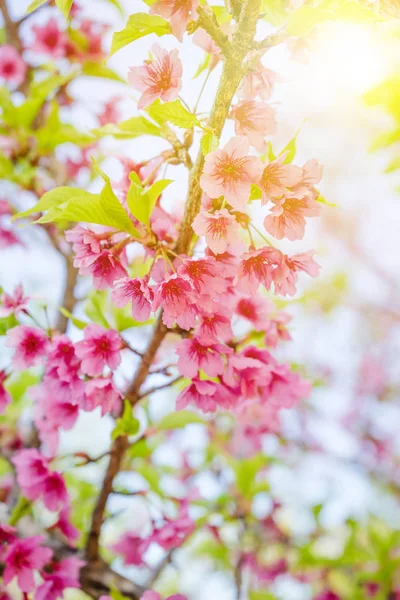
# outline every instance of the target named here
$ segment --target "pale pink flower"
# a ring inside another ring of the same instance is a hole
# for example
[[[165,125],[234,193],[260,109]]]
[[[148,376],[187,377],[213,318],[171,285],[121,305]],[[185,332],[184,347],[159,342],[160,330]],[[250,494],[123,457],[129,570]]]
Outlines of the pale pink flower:
[[[105,103],[102,112],[98,116],[99,124],[102,126],[109,124],[107,123],[117,124],[121,119],[121,114],[119,110],[117,105],[121,98],[117,96],[112,98]]]
[[[253,146],[260,152],[264,152],[266,148],[265,136],[274,134],[276,131],[276,112],[274,108],[260,101],[248,100],[243,100],[232,107],[230,115],[235,121],[235,135],[247,137],[249,144]]]
[[[227,283],[223,276],[223,269],[213,257],[206,257],[195,260],[191,259],[182,259],[177,270],[178,274],[189,281],[194,289],[198,294],[215,297],[225,291]]]
[[[31,46],[31,50],[41,53],[49,55],[53,58],[59,58],[64,56],[66,51],[67,36],[59,27],[56,19],[50,18],[48,22],[43,26],[35,25],[31,28],[35,36],[35,40]]]
[[[48,475],[44,479],[44,480],[35,486],[29,486],[30,493],[33,493],[33,498],[32,496],[28,499],[35,500],[40,497],[47,509],[51,511],[58,511],[65,504],[69,503],[69,498],[63,477],[61,474],[55,471],[49,471]],[[36,488],[34,492],[34,487]]]
[[[259,64],[257,70],[253,71],[246,75],[242,82],[237,95],[242,98],[249,100],[253,100],[258,96],[264,100],[268,100],[271,96],[275,82],[280,80],[279,76],[273,71],[265,67],[261,64]]]
[[[92,379],[86,382],[85,395],[82,406],[86,411],[90,411],[99,406],[101,407],[101,414],[104,415],[113,411],[113,409],[117,407],[122,396],[120,391],[117,389],[112,380],[112,375],[105,377]]]
[[[73,546],[76,543],[80,536],[80,531],[71,523],[70,516],[71,509],[69,503],[66,503],[62,508],[59,514],[58,521],[49,529],[58,529],[63,535],[66,539],[69,544]]]
[[[64,597],[64,591],[71,588],[80,589],[79,574],[81,569],[86,563],[76,557],[72,556],[52,565],[51,573],[44,571],[42,574],[43,582],[38,588],[35,593],[35,600],[56,600]]]
[[[178,370],[183,376],[191,378],[196,376],[199,370],[203,370],[209,377],[215,377],[223,373],[224,364],[220,352],[223,347],[219,345],[202,345],[197,338],[189,339],[187,338],[180,341],[177,346],[175,351],[179,358],[177,364]]]
[[[210,212],[200,211],[192,223],[192,227],[197,236],[205,236],[208,247],[216,254],[220,254],[224,253],[230,244],[235,244],[239,238],[240,227],[234,216],[230,214],[228,210],[224,208],[213,213]]]
[[[200,342],[204,344],[211,344],[218,341],[223,342],[229,341],[233,336],[231,325],[231,319],[218,313],[208,314],[206,313],[199,315],[199,319],[200,323],[196,331],[197,336]]]
[[[34,572],[43,568],[50,560],[53,553],[51,549],[41,547],[40,545],[44,539],[41,535],[22,539],[16,539],[7,549],[4,559],[5,567],[3,577],[5,585],[8,585],[16,576],[18,585],[21,591],[26,593],[31,591],[35,588]]]
[[[220,409],[229,409],[234,405],[236,398],[232,390],[225,386],[225,385],[206,380],[202,380],[195,378],[190,385],[181,392],[178,397],[176,403],[177,410],[181,410],[185,408],[189,405],[193,404],[203,412],[214,412]]]
[[[6,248],[9,247],[16,245],[24,245],[19,238],[15,235],[13,231],[3,228],[0,225],[0,249]]]
[[[277,239],[281,239],[286,238],[292,241],[299,240],[304,237],[306,221],[304,217],[314,217],[319,216],[321,209],[321,205],[317,202],[305,196],[301,198],[284,197],[276,202],[271,209],[271,213],[264,218],[264,226],[266,230]]]
[[[154,298],[154,294],[152,290],[149,286],[146,279],[138,279],[140,278],[131,279],[128,277],[123,279],[116,281],[114,290],[112,293],[112,300],[115,305],[120,308],[131,302],[132,308],[132,315],[135,320],[142,322],[147,321],[151,312],[151,305]]]
[[[100,253],[90,265],[80,267],[80,273],[86,275],[92,274],[93,278],[93,283],[97,289],[102,290],[112,287],[116,280],[126,277],[126,272],[121,263],[118,257],[117,257],[110,251],[105,249]]]
[[[260,185],[262,192],[262,204],[274,199],[278,199],[287,193],[289,188],[293,187],[302,180],[303,174],[302,168],[291,164],[283,164],[287,153],[284,153],[278,157],[267,165],[264,170],[260,181]]]
[[[54,337],[51,343],[51,349],[47,356],[46,375],[56,379],[60,379],[63,381],[74,382],[77,378],[80,366],[80,362],[76,355],[74,344],[67,335],[62,334]]]
[[[318,193],[314,186],[321,181],[323,173],[323,168],[316,159],[309,159],[303,166],[301,170],[301,176],[298,182],[294,185],[293,185],[287,195],[297,198],[301,198],[306,197],[313,201],[318,197]]]
[[[236,314],[250,322],[256,331],[263,331],[267,324],[269,315],[271,311],[271,306],[265,300],[255,296],[251,297],[244,297],[238,300],[235,310]]]
[[[117,542],[110,547],[115,553],[123,556],[125,566],[126,565],[130,565],[139,566],[143,565],[143,553],[147,550],[148,544],[144,539],[134,533],[126,532]]]
[[[7,406],[12,400],[10,395],[6,389],[4,385],[5,380],[7,379],[7,375],[5,371],[4,370],[0,370],[0,414],[4,414],[5,411]]]
[[[193,42],[207,53],[211,55],[211,59],[209,67],[210,71],[215,67],[222,58],[222,53],[220,48],[207,32],[202,28],[198,28],[192,38]]]
[[[128,76],[128,81],[134,88],[143,93],[137,104],[139,109],[146,108],[158,98],[164,101],[170,101],[175,100],[178,96],[182,85],[181,81],[182,73],[182,64],[178,56],[178,50],[175,49],[169,52],[161,48],[158,44],[154,44],[151,49],[152,53],[155,58],[146,61],[144,66],[130,68]]]
[[[17,316],[27,308],[29,301],[29,297],[24,296],[23,287],[21,283],[15,287],[13,294],[8,294],[4,291],[0,296],[0,318],[9,316],[14,313]]]
[[[43,360],[48,349],[49,341],[45,332],[38,328],[19,325],[8,331],[5,345],[15,349],[12,359],[13,364],[16,369],[21,370],[29,368],[37,364]]]
[[[241,395],[245,398],[254,398],[259,396],[259,391],[269,383],[270,377],[269,353],[265,351],[263,352],[252,346],[248,346],[245,350],[231,354],[228,358],[227,367],[223,375],[223,382],[237,390],[236,394]]]
[[[291,320],[292,318],[289,314],[282,312],[273,318],[268,320],[264,328],[265,334],[264,341],[266,346],[269,346],[275,348],[279,341],[288,341],[292,339],[290,334],[286,326]]]
[[[88,375],[93,376],[100,375],[106,365],[112,370],[115,370],[119,365],[121,361],[120,351],[121,349],[121,339],[117,331],[111,329],[107,330],[100,326],[95,324],[91,324],[85,327],[84,334],[84,339],[76,344],[76,354],[82,361],[82,370]]]
[[[22,84],[25,78],[27,67],[24,61],[16,49],[12,46],[8,44],[0,46],[0,79],[4,80],[5,82],[10,83],[17,87]]]
[[[16,528],[11,526],[7,524],[0,524],[0,559],[3,563],[3,556],[5,552],[8,545],[13,542],[16,538]]]
[[[279,264],[273,273],[273,277],[275,289],[275,293],[283,295],[288,295],[293,296],[296,292],[296,286],[298,274],[299,272],[303,271],[315,278],[319,273],[320,268],[313,258],[314,252],[312,251],[294,255],[290,257],[287,255],[282,255],[282,258]]]
[[[150,14],[157,14],[165,18],[170,21],[174,35],[182,42],[183,37],[190,19],[194,20],[197,15],[196,11],[198,4],[198,0],[158,0],[150,7]]]
[[[246,138],[242,136],[235,136],[227,143],[224,148],[208,154],[205,158],[205,164],[203,173],[200,180],[200,184],[203,190],[212,198],[217,198],[223,195],[227,202],[235,208],[240,209],[246,204],[249,198],[251,185],[258,183],[261,177],[263,169],[263,165],[259,158],[252,156],[248,156],[249,148],[249,144]]]
[[[273,273],[276,266],[280,263],[282,255],[279,250],[267,246],[257,250],[252,250],[243,254],[240,264],[237,276],[238,283],[241,290],[248,293],[255,294],[262,283],[269,290],[273,279]]]
[[[154,530],[147,540],[148,543],[154,542],[166,550],[179,547],[185,540],[195,529],[195,524],[188,514],[186,510],[182,510],[176,520],[168,520],[164,525],[159,528]]]
[[[189,282],[176,274],[173,274],[160,284],[155,294],[153,305],[153,311],[157,311],[160,306],[163,310],[163,323],[168,327],[172,327],[175,322],[184,329],[188,330],[195,326],[197,310],[194,300],[193,295],[194,290]]]

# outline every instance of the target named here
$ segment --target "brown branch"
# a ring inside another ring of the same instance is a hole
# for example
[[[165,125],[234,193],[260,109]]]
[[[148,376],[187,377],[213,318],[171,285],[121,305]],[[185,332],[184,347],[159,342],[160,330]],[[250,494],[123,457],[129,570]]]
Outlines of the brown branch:
[[[161,390],[166,389],[170,387],[177,382],[182,379],[182,376],[177,376],[177,377],[159,386],[155,386],[145,391],[138,397],[138,401],[147,396]]]
[[[22,44],[19,35],[19,28],[18,23],[14,22],[11,17],[9,12],[6,0],[0,0],[0,11],[3,17],[5,26],[7,41],[11,44],[20,52],[22,51]]]
[[[261,41],[255,41],[251,46],[256,50],[263,50],[265,51],[272,47],[278,45],[287,39],[289,35],[285,29],[281,29],[281,30],[269,35]]]
[[[74,266],[72,256],[63,254],[65,258],[66,268],[66,279],[64,288],[63,299],[61,305],[64,308],[70,313],[72,313],[76,303],[76,299],[74,293],[78,275],[78,271]],[[60,333],[65,333],[68,325],[69,318],[60,312],[59,313],[56,328]]]
[[[199,17],[199,26],[203,28],[210,36],[221,50],[224,55],[228,57],[232,53],[232,48],[227,35],[222,32],[219,26],[212,8],[205,4],[204,6],[199,6],[197,10]]]

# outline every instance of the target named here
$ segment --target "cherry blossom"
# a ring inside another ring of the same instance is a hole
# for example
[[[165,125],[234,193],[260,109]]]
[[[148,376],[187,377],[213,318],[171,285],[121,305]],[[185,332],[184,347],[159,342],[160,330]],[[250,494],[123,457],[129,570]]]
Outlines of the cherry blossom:
[[[180,42],[182,41],[184,32],[186,31],[187,25],[190,19],[194,20],[196,17],[196,9],[198,5],[198,0],[156,0],[156,2],[151,6],[150,13],[161,15],[170,21],[173,32]]]
[[[158,98],[164,101],[171,101],[177,98],[181,88],[182,64],[178,56],[178,50],[173,50],[170,52],[161,48],[158,44],[154,44],[151,49],[154,59],[149,59],[144,66],[130,68],[128,76],[128,81],[134,88],[143,93],[138,103],[138,109],[146,108]]]
[[[269,290],[271,285],[274,280],[274,273],[277,265],[281,263],[282,257],[281,252],[274,248],[266,246],[258,250],[251,250],[243,254],[238,271],[237,279],[241,290],[255,294],[261,284]]]
[[[0,296],[0,318],[9,316],[12,314],[19,315],[19,313],[25,311],[28,305],[29,301],[29,297],[24,296],[23,286],[20,284],[15,287],[13,294],[8,294],[4,291]]]
[[[320,268],[313,258],[314,252],[312,251],[294,255],[290,257],[287,255],[282,255],[282,259],[274,271],[273,276],[275,291],[277,294],[293,296],[296,292],[296,285],[298,273],[303,271],[313,277],[317,276]]]
[[[15,48],[8,44],[0,45],[0,79],[17,87],[21,85],[25,78],[27,69],[26,63]]]
[[[100,326],[95,324],[91,324],[85,327],[84,334],[84,339],[76,344],[76,354],[82,361],[82,369],[86,374],[93,376],[100,375],[106,365],[113,370],[117,368],[121,361],[120,351],[121,347],[121,340],[117,331],[111,329],[107,330]]]
[[[34,572],[43,568],[46,563],[48,563],[52,555],[52,550],[39,546],[44,539],[42,536],[35,536],[22,539],[17,539],[9,545],[4,558],[5,567],[3,575],[4,584],[8,585],[16,576],[19,588],[23,592],[29,592],[33,590],[35,586],[34,577]]]
[[[37,364],[43,360],[49,346],[49,341],[45,332],[37,328],[22,325],[18,325],[7,332],[6,346],[16,349],[12,359],[13,364],[16,369],[26,369]]]
[[[155,293],[153,305],[153,311],[157,311],[160,306],[163,310],[163,322],[167,327],[171,327],[175,322],[182,328],[187,330],[195,326],[197,310],[194,300],[193,289],[189,282],[175,273],[161,283]]]
[[[117,542],[110,547],[115,553],[123,556],[124,562],[127,565],[141,566],[143,563],[143,555],[149,544],[143,538],[134,533],[127,532]]]
[[[249,73],[243,80],[238,92],[238,96],[247,100],[253,100],[258,96],[264,100],[268,100],[272,94],[275,83],[280,80],[279,76],[273,71],[265,67],[260,63],[257,68]]]
[[[43,572],[42,576],[44,581],[42,585],[39,586],[35,593],[35,600],[56,600],[63,597],[64,590],[72,588],[80,589],[79,574],[80,570],[86,563],[76,557],[69,557],[53,565],[50,573]]]
[[[118,405],[121,398],[121,393],[114,384],[111,376],[101,378],[95,378],[86,382],[85,393],[85,397],[82,403],[83,408],[88,411],[95,409],[97,406],[101,406],[101,413],[103,416],[115,409]]]
[[[134,319],[141,322],[146,321],[149,317],[151,312],[152,302],[154,298],[154,293],[147,283],[146,279],[141,279],[137,278],[133,279],[127,278],[123,278],[123,279],[116,281],[114,290],[112,294],[112,300],[117,307],[122,307],[131,302],[132,310],[132,315]]]
[[[276,133],[276,118],[275,109],[260,101],[248,100],[244,100],[233,106],[230,115],[235,121],[235,132],[237,136],[243,136],[247,137],[249,144],[261,152],[265,151],[266,147],[265,136]]]
[[[7,379],[7,375],[5,371],[4,370],[0,370],[0,414],[4,414],[5,410],[7,406],[12,400],[10,395],[6,388],[5,389],[4,383]]]
[[[205,236],[206,242],[209,248],[216,254],[222,254],[227,250],[228,246],[237,242],[239,234],[240,227],[234,216],[230,214],[228,210],[224,208],[213,213],[202,211],[195,217],[192,226],[195,233],[199,236]]]
[[[280,198],[288,192],[288,189],[294,186],[301,181],[303,173],[301,168],[291,164],[285,164],[286,153],[283,153],[265,167],[260,181],[260,185],[262,192],[262,202],[265,203],[271,200]]]
[[[222,384],[218,384],[212,381],[198,379],[194,378],[191,384],[180,393],[177,399],[176,406],[177,410],[181,410],[185,408],[189,405],[193,404],[203,412],[214,412],[220,409],[229,409],[234,405],[235,397],[233,390]]]
[[[200,343],[198,339],[194,338],[192,339],[184,339],[176,346],[176,353],[179,358],[177,365],[180,373],[186,377],[195,377],[200,369],[204,371],[209,377],[215,377],[223,373],[223,361],[219,352],[224,348],[221,346],[209,345],[205,346]]]
[[[227,202],[235,208],[240,209],[246,204],[249,198],[251,185],[258,183],[262,174],[263,166],[259,158],[248,155],[249,149],[249,144],[246,138],[242,136],[232,137],[222,150],[211,152],[206,156],[204,170],[200,180],[200,184],[203,190],[212,198],[216,198],[224,196]]]
[[[43,53],[49,55],[54,58],[59,58],[65,55],[66,47],[66,43],[67,39],[65,34],[59,27],[55,18],[50,18],[48,22],[44,26],[34,25],[32,28],[35,38],[34,42],[31,47],[32,50],[39,53]]]
[[[300,199],[296,198],[283,197],[281,200],[277,201],[271,210],[271,214],[267,215],[264,220],[264,226],[267,231],[277,239],[282,239],[285,237],[292,241],[304,238],[306,221],[304,217],[314,217],[319,216],[321,209],[321,205],[306,196]]]

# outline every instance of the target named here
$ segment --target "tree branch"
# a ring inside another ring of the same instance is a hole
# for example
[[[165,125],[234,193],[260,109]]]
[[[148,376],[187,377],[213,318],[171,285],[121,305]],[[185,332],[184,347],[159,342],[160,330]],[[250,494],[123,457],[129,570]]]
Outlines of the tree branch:
[[[219,26],[212,8],[206,4],[202,6],[199,6],[197,10],[199,17],[199,26],[203,28],[210,36],[221,50],[224,55],[228,57],[232,53],[232,48],[227,35],[222,32]]]
[[[64,288],[63,299],[61,305],[64,308],[70,313],[72,313],[75,306],[76,301],[74,293],[76,282],[77,282],[78,272],[74,266],[72,256],[62,254],[65,258],[66,268],[66,279]],[[65,333],[68,323],[69,318],[60,312],[59,315],[56,327],[60,333]]]
[[[3,17],[6,31],[7,42],[11,43],[20,53],[22,50],[22,44],[19,35],[19,28],[18,23],[14,22],[11,17],[9,12],[6,0],[0,0],[0,11]]]

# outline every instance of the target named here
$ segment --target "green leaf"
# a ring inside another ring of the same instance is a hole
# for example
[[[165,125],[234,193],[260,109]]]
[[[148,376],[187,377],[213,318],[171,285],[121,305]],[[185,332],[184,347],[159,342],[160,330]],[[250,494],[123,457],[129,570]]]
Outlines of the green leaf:
[[[157,430],[166,430],[182,428],[189,424],[204,424],[205,422],[203,418],[202,418],[196,413],[190,411],[182,410],[170,414],[163,418],[157,425]]]
[[[16,525],[19,520],[29,511],[31,506],[31,502],[27,498],[20,496],[14,508],[13,509],[9,519],[8,524],[12,526]]]
[[[285,9],[285,5],[283,0],[263,0],[261,10],[261,12],[265,15],[263,19],[275,27],[279,27],[286,23],[288,17],[288,13]]]
[[[108,320],[105,315],[106,310],[107,296],[107,291],[92,290],[89,294],[87,299],[84,305],[84,311],[87,316],[95,323],[107,329],[112,328]]]
[[[304,36],[311,32],[317,25],[333,17],[332,13],[317,7],[307,6],[303,6],[290,14],[287,25],[287,33],[291,36],[297,36],[299,37]]]
[[[26,10],[26,14],[28,14],[32,12],[38,8],[48,0],[33,0],[28,6]]]
[[[173,180],[160,180],[154,183],[149,189],[145,190],[140,183],[137,183],[137,178],[135,173],[132,173],[130,189],[129,188],[126,200],[128,207],[134,217],[146,225],[150,225],[150,217],[157,199],[164,190]]]
[[[158,122],[162,123],[169,122],[181,128],[190,128],[196,125],[200,125],[198,118],[184,107],[182,103],[179,99],[162,104],[161,102],[155,102],[146,110],[152,118]]]
[[[127,597],[121,594],[117,589],[112,586],[110,589],[110,592],[112,600],[127,600]]]
[[[161,136],[161,132],[158,126],[157,126],[143,116],[135,117],[123,121],[117,125],[112,124],[108,124],[98,129],[92,130],[92,133],[98,137],[102,137],[107,135],[111,135],[117,139],[132,139],[144,135]]]
[[[106,0],[108,3],[113,5],[123,17],[124,14],[124,10],[122,6],[118,0]]]
[[[73,0],[55,0],[56,6],[60,9],[63,14],[65,18],[68,18],[73,2]]]
[[[218,137],[210,133],[207,133],[202,136],[200,146],[201,144],[201,149],[204,156],[213,151],[217,150],[219,145],[219,141]]]
[[[67,318],[79,329],[84,329],[89,323],[76,318],[72,313],[63,307],[59,307],[59,309],[60,313],[64,315]]]
[[[112,40],[110,56],[126,45],[144,36],[154,33],[159,37],[171,32],[170,26],[167,20],[157,15],[150,15],[146,13],[135,13],[129,17],[126,27],[122,30],[114,33]]]
[[[125,83],[125,80],[116,73],[116,72],[100,63],[92,62],[93,61],[88,61],[83,64],[82,69],[82,73],[87,76],[97,77],[102,78],[109,79]]]
[[[138,420],[133,416],[132,410],[132,406],[128,400],[124,400],[124,409],[122,417],[118,418],[116,422],[116,425],[112,433],[112,438],[113,440],[121,436],[137,435],[140,425]]]
[[[280,156],[286,152],[287,153],[284,162],[284,164],[288,164],[292,162],[295,157],[297,148],[296,147],[297,142],[297,138],[300,132],[300,128],[294,136],[288,143],[281,151],[278,156]]]
[[[90,201],[95,198],[96,195],[80,189],[64,186],[62,186],[45,193],[35,205],[31,208],[16,214],[13,219],[23,218],[32,214],[46,211],[64,204],[76,197],[80,202]]]

